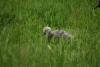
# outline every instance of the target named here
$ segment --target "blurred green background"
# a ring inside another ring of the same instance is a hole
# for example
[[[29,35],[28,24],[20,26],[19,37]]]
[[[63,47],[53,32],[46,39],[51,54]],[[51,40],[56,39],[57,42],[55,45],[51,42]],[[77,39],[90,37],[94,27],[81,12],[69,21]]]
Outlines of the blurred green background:
[[[100,67],[100,9],[93,9],[96,5],[96,0],[0,0],[0,67]],[[43,34],[42,30],[44,26],[48,26],[46,25],[50,26],[55,29],[57,28],[61,28],[71,33],[74,37],[74,39],[64,42],[63,40],[56,42],[52,40],[52,42],[48,43],[46,37],[41,34]],[[51,49],[48,47],[49,45],[51,48]]]

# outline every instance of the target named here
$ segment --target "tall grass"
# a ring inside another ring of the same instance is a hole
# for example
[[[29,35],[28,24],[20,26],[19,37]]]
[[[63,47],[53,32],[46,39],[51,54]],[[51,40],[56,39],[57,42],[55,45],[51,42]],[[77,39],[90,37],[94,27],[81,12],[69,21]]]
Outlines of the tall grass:
[[[92,0],[82,0],[84,1],[78,0],[1,0],[0,3],[0,67],[100,67],[100,29],[100,22],[100,9],[95,9],[94,11],[93,7],[95,7],[96,1]],[[55,29],[57,28],[61,28],[71,33],[74,37],[75,38],[67,41],[66,41],[60,40],[62,41],[53,41],[53,40],[49,43],[48,44],[47,39],[44,35],[43,37],[42,28],[47,25],[48,25]]]

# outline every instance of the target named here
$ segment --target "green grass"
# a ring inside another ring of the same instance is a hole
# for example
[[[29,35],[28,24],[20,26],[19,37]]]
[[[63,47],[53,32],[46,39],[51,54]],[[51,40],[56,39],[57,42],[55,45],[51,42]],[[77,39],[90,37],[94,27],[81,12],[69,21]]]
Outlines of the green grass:
[[[1,0],[0,3],[0,67],[100,67],[100,9],[93,9],[95,6],[97,1],[91,0],[47,0]],[[61,28],[73,34],[74,38],[74,39],[64,42],[62,39],[60,42],[54,41],[52,40],[49,44],[47,41],[46,37],[42,35],[42,28],[47,25],[48,25],[52,27],[53,28]],[[50,45],[51,49],[47,46]]]

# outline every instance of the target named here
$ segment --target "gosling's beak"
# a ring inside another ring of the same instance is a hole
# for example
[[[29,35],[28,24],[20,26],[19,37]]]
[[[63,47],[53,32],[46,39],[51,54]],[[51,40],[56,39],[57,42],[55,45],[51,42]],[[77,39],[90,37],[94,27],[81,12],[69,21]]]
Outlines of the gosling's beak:
[[[43,31],[43,35],[46,35],[45,31],[44,33]]]

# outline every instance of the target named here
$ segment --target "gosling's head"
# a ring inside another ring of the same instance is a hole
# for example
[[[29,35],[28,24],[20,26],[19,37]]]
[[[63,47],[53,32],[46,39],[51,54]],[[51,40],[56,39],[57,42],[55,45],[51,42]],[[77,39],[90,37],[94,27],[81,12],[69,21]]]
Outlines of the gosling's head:
[[[44,35],[49,34],[47,33],[51,32],[51,27],[46,26],[46,27],[43,28],[43,31]]]

